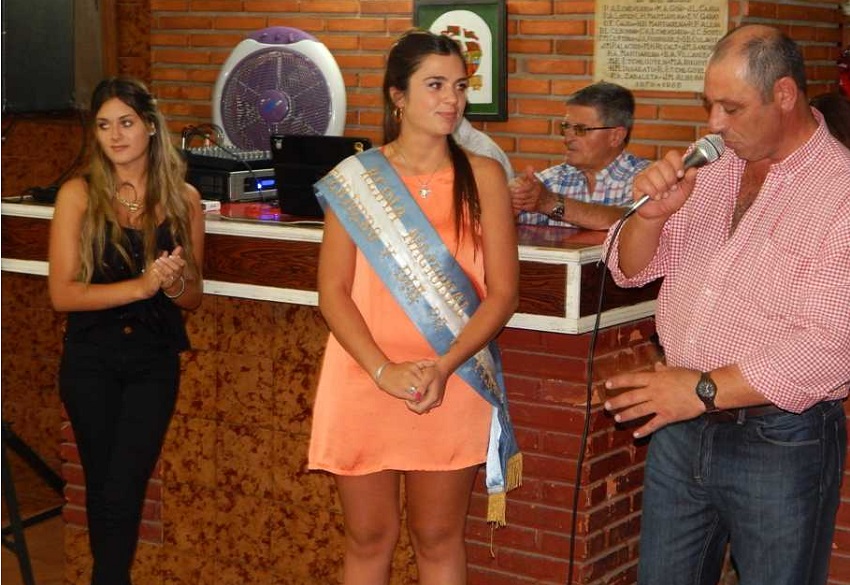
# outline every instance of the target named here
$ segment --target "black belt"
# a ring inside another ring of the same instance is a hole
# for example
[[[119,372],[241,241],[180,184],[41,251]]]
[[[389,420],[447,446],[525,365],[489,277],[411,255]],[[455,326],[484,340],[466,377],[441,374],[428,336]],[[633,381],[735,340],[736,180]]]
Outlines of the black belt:
[[[787,411],[783,410],[773,404],[767,405],[749,407],[734,409],[718,410],[713,412],[705,413],[704,417],[713,422],[731,422],[742,423],[748,419],[777,414],[787,413]]]

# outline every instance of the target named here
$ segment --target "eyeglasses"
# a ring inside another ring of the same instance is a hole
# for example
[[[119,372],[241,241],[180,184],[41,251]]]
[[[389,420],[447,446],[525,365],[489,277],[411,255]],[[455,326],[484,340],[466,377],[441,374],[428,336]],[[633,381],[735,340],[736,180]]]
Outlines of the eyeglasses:
[[[589,127],[583,124],[574,124],[564,121],[559,122],[560,134],[565,137],[567,131],[571,129],[578,138],[586,135],[590,131],[606,129],[613,129],[618,127],[616,126],[607,126]]]

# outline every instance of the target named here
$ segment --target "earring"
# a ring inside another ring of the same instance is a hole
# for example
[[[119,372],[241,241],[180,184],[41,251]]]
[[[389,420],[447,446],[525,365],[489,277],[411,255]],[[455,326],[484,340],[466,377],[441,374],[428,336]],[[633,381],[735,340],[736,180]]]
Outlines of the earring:
[[[393,111],[393,117],[396,122],[400,122],[403,116],[403,109],[400,107],[396,107]]]
[[[149,132],[149,136],[154,136],[156,133],[156,129],[154,128]]]

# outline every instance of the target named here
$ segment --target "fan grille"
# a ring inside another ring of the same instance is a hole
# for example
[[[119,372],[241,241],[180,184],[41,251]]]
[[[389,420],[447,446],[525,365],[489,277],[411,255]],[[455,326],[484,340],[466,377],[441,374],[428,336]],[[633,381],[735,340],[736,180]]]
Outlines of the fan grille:
[[[222,124],[227,135],[235,146],[244,149],[268,150],[270,134],[290,134],[323,135],[327,129],[332,116],[332,105],[330,91],[326,79],[315,63],[302,54],[284,47],[275,46],[255,52],[235,65],[222,91],[221,106]]]

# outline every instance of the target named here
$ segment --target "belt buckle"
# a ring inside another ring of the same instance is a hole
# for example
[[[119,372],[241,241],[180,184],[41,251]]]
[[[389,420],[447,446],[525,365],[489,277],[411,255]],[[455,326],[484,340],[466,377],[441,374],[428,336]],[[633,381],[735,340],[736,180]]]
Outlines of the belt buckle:
[[[722,410],[716,410],[711,412],[705,413],[706,418],[712,422],[723,423],[737,422],[739,421],[742,409],[726,409]]]

